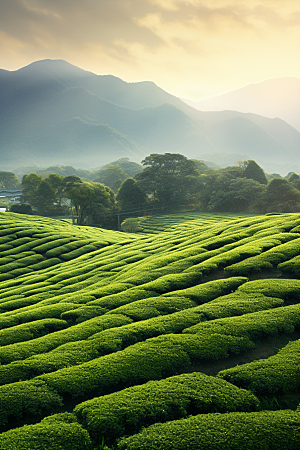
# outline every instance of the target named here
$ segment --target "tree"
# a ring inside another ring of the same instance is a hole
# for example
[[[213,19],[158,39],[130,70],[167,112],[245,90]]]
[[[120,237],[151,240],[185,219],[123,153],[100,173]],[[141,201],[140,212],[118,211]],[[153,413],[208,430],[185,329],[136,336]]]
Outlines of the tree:
[[[245,168],[243,176],[246,178],[254,180],[262,184],[267,185],[268,181],[266,176],[263,170],[256,162],[252,160],[247,160],[249,161],[244,161],[244,166]]]
[[[145,192],[135,179],[129,178],[123,182],[118,192],[116,199],[122,210],[123,209],[127,209],[127,210],[135,208],[139,208],[147,201],[147,196]]]
[[[15,174],[12,172],[0,171],[0,188],[14,190],[12,189],[17,189],[20,185],[19,181]]]
[[[47,179],[49,183],[54,192],[55,198],[56,203],[57,201],[58,206],[61,206],[61,201],[64,194],[64,178],[60,175],[56,173],[50,173]]]
[[[72,186],[68,188],[67,193],[68,198],[71,199],[72,205],[73,205],[78,216],[78,224],[82,225],[87,224],[91,225],[101,218],[101,216],[105,216],[106,214],[110,213],[114,205],[113,202],[113,194],[110,189],[99,183],[95,182],[75,182]]]
[[[32,206],[36,207],[37,205],[38,200],[37,191],[38,187],[42,180],[42,177],[34,173],[29,173],[31,174],[25,175],[23,176],[22,181],[23,190],[21,198],[21,202],[28,203]]]
[[[117,192],[123,181],[127,179],[129,177],[120,166],[116,165],[109,165],[105,168],[100,170],[96,173],[97,177],[93,180],[96,182],[99,182],[111,188],[115,192]]]
[[[292,212],[300,210],[300,191],[296,188],[284,178],[276,178],[271,180],[267,187],[265,198],[265,211],[268,212]]]
[[[209,204],[210,209],[214,211],[243,212],[250,211],[252,212],[260,210],[260,203],[267,188],[260,183],[251,179],[239,178],[240,177],[230,180],[225,190],[212,191]]]
[[[42,215],[46,214],[50,214],[54,212],[53,209],[54,203],[56,199],[55,192],[54,188],[51,185],[48,179],[42,179],[36,190],[36,201],[35,205],[37,208],[37,212]]]
[[[289,176],[288,181],[288,182],[292,184],[296,189],[300,190],[300,176],[298,174],[294,173],[293,173]]]
[[[164,153],[166,154],[152,154],[144,159],[141,163],[146,166],[142,173],[136,175],[136,178],[140,186],[149,194],[160,202],[165,206],[175,207],[185,203],[187,192],[188,194],[187,188],[186,177],[191,176],[199,176],[199,172],[194,162],[188,159],[184,156],[179,154]]]

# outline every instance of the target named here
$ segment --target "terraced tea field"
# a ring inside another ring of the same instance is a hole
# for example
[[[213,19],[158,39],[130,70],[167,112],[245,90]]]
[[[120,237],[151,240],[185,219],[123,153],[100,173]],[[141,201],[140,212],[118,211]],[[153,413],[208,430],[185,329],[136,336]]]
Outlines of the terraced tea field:
[[[208,225],[222,221],[226,221],[249,216],[244,214],[243,215],[233,214],[221,214],[223,213],[216,214],[194,211],[186,212],[166,215],[142,217],[138,218],[140,219],[139,227],[141,232],[148,233],[153,233],[158,234],[163,231],[172,231],[173,227],[185,223],[185,227],[189,227],[189,221],[200,220],[203,226]]]
[[[300,427],[300,255],[300,214],[289,214],[245,217],[229,216],[183,216],[147,219],[149,233],[131,234],[74,226],[67,222],[32,216],[2,213],[0,219],[0,450],[91,450],[95,449],[142,450],[216,450],[299,449]]]

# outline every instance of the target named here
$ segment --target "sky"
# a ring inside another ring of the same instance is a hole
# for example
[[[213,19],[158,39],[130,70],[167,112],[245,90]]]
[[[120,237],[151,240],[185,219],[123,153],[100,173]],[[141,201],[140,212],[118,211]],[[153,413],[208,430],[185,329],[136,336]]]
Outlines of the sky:
[[[111,74],[129,82],[150,80],[171,94],[194,101],[228,92],[251,84],[278,77],[300,77],[300,0],[0,0],[0,69],[16,70],[38,60],[47,59],[63,59],[77,66],[100,75]]]

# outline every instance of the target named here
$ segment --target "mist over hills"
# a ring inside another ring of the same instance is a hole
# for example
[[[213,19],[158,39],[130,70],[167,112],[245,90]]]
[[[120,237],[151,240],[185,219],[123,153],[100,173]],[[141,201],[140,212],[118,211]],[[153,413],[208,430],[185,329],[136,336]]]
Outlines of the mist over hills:
[[[0,70],[0,153],[2,170],[10,170],[18,166],[36,164],[46,165],[65,164],[88,168],[102,165],[123,157],[139,162],[149,153],[179,152],[189,157],[214,161],[214,155],[224,154],[235,163],[237,154],[257,161],[267,171],[280,172],[281,165],[285,164],[283,172],[300,170],[300,133],[282,120],[233,111],[211,112],[198,111],[150,82],[128,83],[111,75],[95,75],[61,60],[46,60],[36,62],[14,72]]]
[[[215,111],[232,110],[246,113],[250,112],[271,118],[279,117],[295,128],[300,132],[300,78],[292,77],[279,78],[267,80],[261,83],[253,84],[227,93],[222,95],[209,98],[196,102],[188,100],[183,100],[189,105],[201,111]]]

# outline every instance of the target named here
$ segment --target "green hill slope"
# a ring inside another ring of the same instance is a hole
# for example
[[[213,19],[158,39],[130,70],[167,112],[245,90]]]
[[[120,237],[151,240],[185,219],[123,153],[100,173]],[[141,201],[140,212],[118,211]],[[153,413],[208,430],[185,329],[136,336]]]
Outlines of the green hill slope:
[[[155,219],[163,232],[154,234],[129,234],[99,229],[74,226],[65,221],[8,213],[0,213],[0,397],[0,445],[2,449],[97,449],[105,444],[119,449],[190,448],[200,450],[226,448],[226,433],[232,448],[257,448],[257,435],[266,449],[289,449],[296,449],[299,441],[300,417],[297,407],[300,402],[299,359],[300,327],[300,262],[300,214],[288,214],[250,217],[193,215]],[[153,219],[147,227],[155,226]]]

